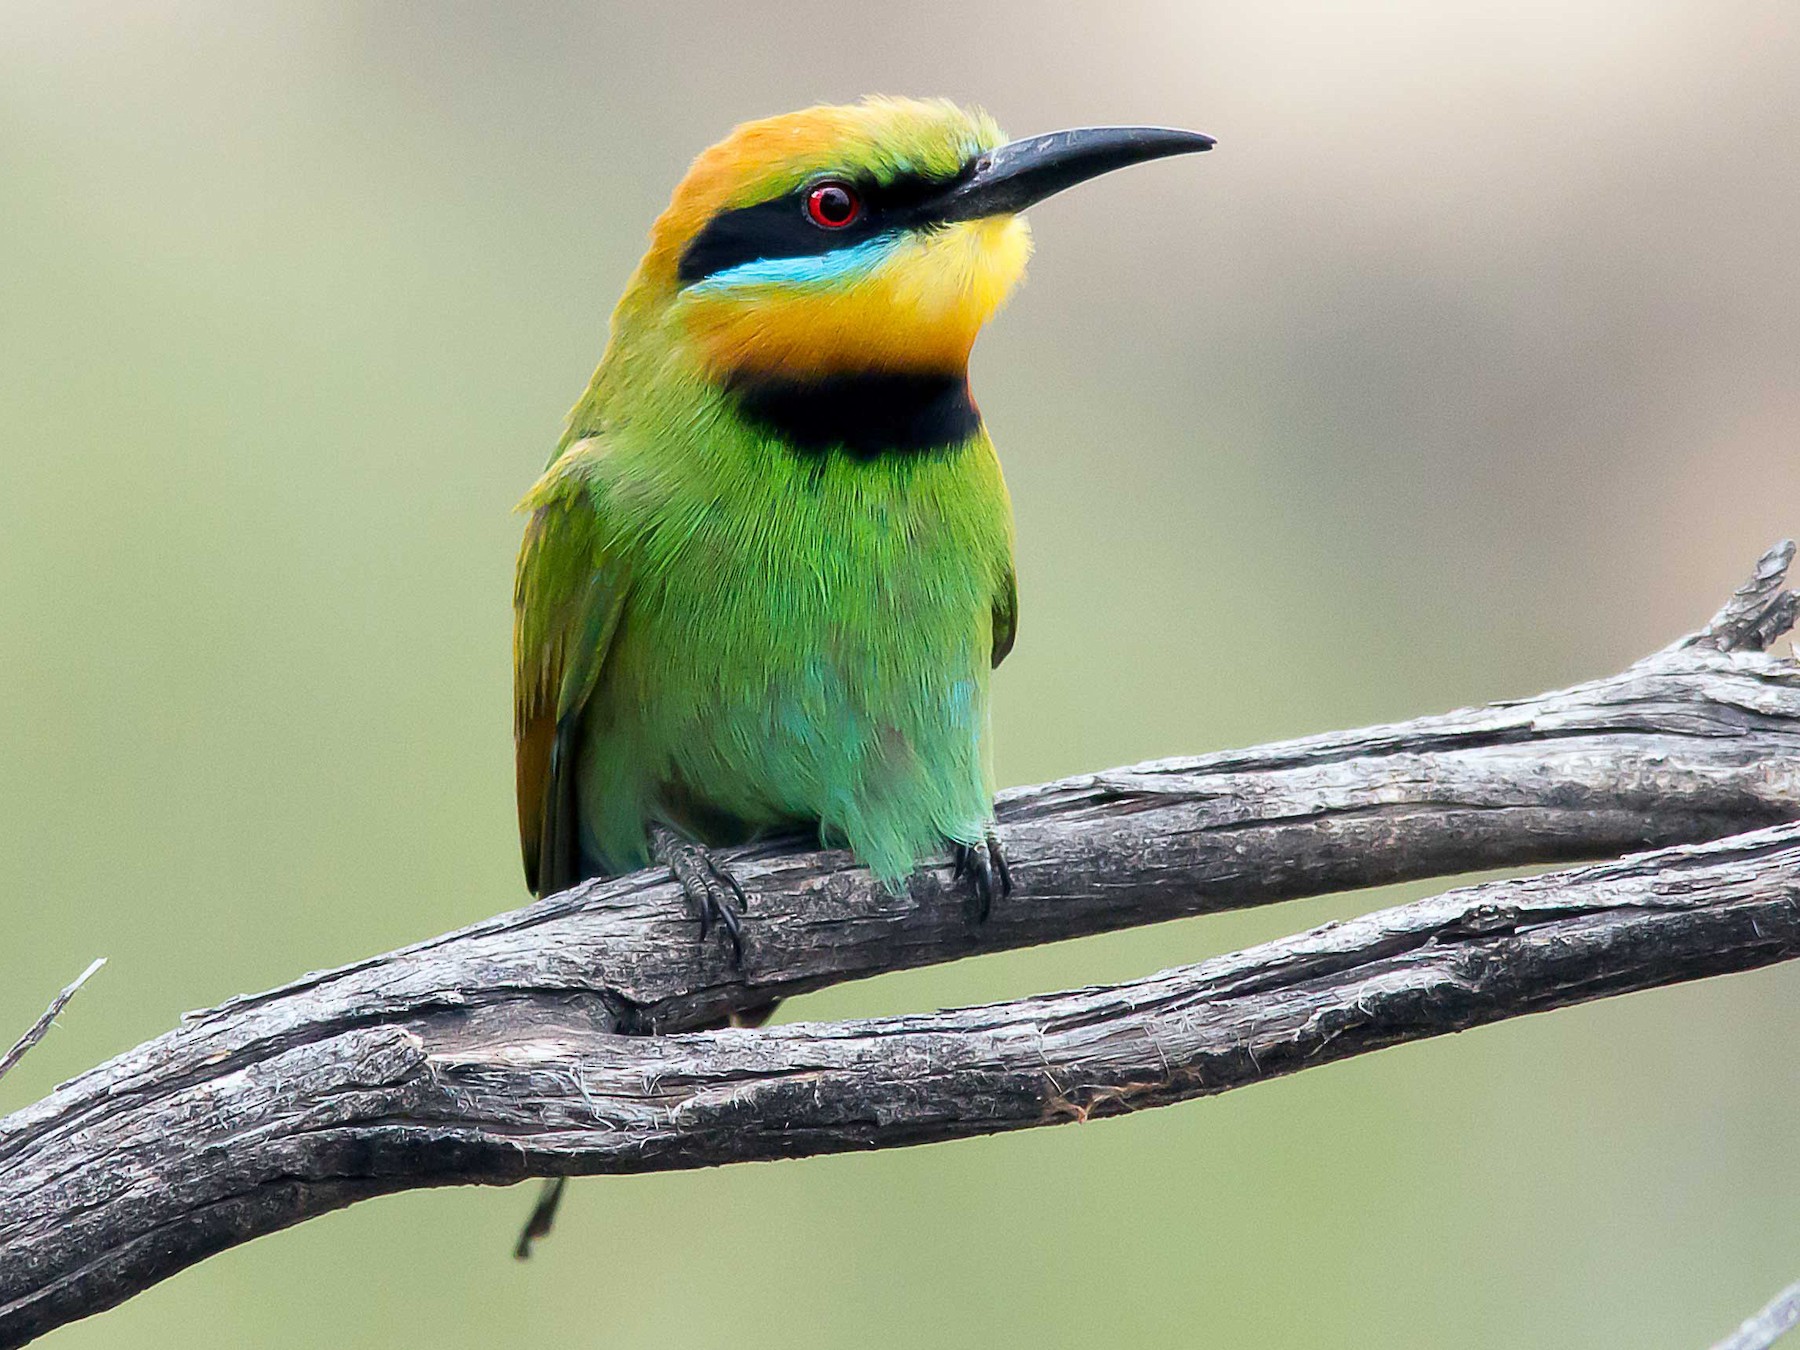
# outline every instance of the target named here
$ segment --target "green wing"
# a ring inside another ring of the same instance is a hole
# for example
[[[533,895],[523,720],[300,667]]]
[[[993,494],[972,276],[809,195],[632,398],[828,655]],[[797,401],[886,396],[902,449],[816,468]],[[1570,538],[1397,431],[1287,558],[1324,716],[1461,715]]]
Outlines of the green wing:
[[[994,601],[992,616],[992,666],[997,668],[1011,651],[1016,637],[1018,616],[1018,597],[1015,571],[1008,565],[1003,583]]]
[[[576,769],[583,712],[599,679],[618,624],[626,588],[625,568],[605,551],[603,522],[592,471],[601,451],[596,442],[578,442],[557,460],[521,506],[530,515],[518,562],[515,593],[515,746],[520,835],[528,885],[539,897],[555,893],[582,881]]]

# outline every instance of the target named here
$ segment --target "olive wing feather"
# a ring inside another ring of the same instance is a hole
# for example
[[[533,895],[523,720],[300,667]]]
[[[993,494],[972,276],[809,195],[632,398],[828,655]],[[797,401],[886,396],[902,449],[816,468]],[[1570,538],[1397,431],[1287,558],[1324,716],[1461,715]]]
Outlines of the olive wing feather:
[[[582,880],[576,761],[581,743],[582,715],[603,671],[623,607],[627,581],[624,565],[607,552],[603,497],[593,471],[600,450],[593,442],[580,442],[562,455],[520,506],[529,516],[517,568],[514,609],[515,747],[520,835],[528,886],[540,897],[564,890]]]

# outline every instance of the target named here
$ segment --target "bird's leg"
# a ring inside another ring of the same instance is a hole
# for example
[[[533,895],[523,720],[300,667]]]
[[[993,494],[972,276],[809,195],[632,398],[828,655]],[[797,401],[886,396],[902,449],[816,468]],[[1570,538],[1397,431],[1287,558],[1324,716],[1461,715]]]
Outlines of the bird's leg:
[[[995,830],[989,826],[980,842],[973,844],[954,844],[954,876],[960,878],[966,875],[970,877],[977,903],[976,921],[983,924],[989,916],[995,898],[1003,900],[1011,896],[1013,885],[1007,858]]]
[[[730,943],[733,965],[741,965],[743,952],[739,912],[748,906],[744,889],[729,870],[715,860],[708,849],[683,838],[668,826],[657,823],[649,827],[653,856],[672,873],[699,916],[701,941],[705,940],[715,922],[724,930]]]

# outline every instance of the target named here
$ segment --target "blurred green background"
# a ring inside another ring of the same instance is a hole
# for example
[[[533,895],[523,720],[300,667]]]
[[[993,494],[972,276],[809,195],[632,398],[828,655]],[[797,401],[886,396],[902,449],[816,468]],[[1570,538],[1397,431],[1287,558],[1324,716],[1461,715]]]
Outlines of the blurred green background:
[[[1800,527],[1800,10],[1751,2],[961,5],[126,4],[9,0],[0,8],[0,1037],[23,1025],[96,953],[113,960],[0,1093],[0,1111],[168,1026],[180,1011],[460,925],[523,901],[510,798],[509,590],[521,497],[599,353],[607,311],[685,161],[739,119],[876,89],[985,103],[1014,134],[1106,120],[1172,122],[1219,136],[1216,154],[1123,174],[1038,208],[1033,279],[977,350],[976,387],[1009,471],[1021,526],[1022,641],[997,683],[1004,783],[1434,711],[1606,674],[1704,620],[1768,542]],[[1127,1120],[900,1152],[577,1185],[557,1235],[528,1267],[507,1258],[531,1191],[451,1190],[379,1200],[228,1253],[51,1340],[60,1347],[729,1346],[1704,1346],[1799,1272],[1799,973],[1789,967],[1514,1023]],[[1367,894],[1174,925],[850,986],[788,1004],[796,1019],[918,1009],[1143,974],[1393,899]]]

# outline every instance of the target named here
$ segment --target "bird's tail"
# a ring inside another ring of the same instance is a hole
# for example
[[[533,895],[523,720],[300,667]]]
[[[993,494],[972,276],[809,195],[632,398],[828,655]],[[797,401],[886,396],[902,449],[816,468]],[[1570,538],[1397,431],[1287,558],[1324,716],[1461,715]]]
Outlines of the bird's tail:
[[[535,1242],[550,1233],[567,1183],[568,1177],[559,1176],[548,1179],[528,1220],[522,1231],[514,1252],[515,1259],[522,1261],[530,1259]]]
[[[779,1007],[780,999],[734,1011],[720,1019],[695,1028],[697,1030],[709,1030],[725,1028],[757,1028],[765,1025]]]

